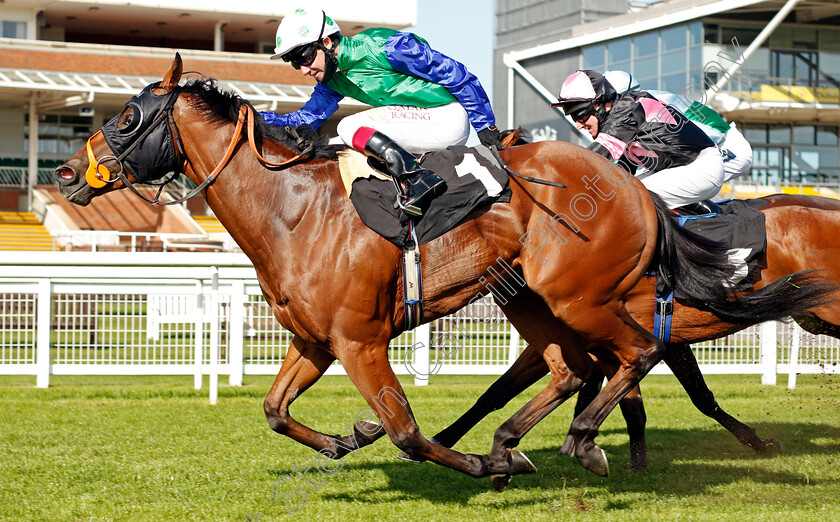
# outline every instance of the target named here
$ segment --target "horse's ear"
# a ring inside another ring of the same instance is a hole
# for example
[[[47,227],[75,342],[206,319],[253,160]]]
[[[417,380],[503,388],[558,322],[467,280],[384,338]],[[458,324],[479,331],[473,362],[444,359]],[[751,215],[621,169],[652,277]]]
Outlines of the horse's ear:
[[[179,84],[183,70],[182,60],[179,53],[176,52],[176,54],[171,66],[164,78],[154,90],[155,94],[165,94],[170,92]]]

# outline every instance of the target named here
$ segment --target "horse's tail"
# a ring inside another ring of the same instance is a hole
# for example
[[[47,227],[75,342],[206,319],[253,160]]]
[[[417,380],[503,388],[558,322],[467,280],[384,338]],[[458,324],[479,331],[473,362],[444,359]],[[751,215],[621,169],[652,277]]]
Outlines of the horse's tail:
[[[755,291],[742,295],[736,295],[728,284],[733,268],[722,245],[679,226],[676,215],[667,208],[661,198],[652,194],[659,223],[659,242],[656,263],[657,277],[664,277],[664,284],[675,291],[677,299],[697,308],[710,311],[721,319],[734,324],[752,324],[791,316],[836,300],[838,287],[813,270],[801,271],[775,281]]]

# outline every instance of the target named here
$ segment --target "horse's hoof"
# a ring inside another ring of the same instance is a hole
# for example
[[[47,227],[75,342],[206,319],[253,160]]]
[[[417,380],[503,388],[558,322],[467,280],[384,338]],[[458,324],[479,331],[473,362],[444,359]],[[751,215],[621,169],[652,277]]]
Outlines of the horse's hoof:
[[[605,477],[609,476],[609,468],[606,455],[602,448],[594,444],[592,449],[586,452],[582,451],[576,455],[579,461],[585,469],[587,469],[598,475]]]
[[[783,448],[782,444],[778,440],[772,439],[766,439],[762,441],[762,445],[760,447],[754,448],[757,452],[763,453],[767,453],[782,452]]]
[[[494,488],[497,492],[502,492],[505,488],[510,482],[513,475],[507,474],[505,475],[491,475],[491,481]]]
[[[631,470],[637,472],[645,472],[648,470],[648,466],[647,461],[631,461]]]
[[[537,470],[531,461],[521,452],[514,450],[510,450],[509,459],[511,474],[526,474],[535,473]]]

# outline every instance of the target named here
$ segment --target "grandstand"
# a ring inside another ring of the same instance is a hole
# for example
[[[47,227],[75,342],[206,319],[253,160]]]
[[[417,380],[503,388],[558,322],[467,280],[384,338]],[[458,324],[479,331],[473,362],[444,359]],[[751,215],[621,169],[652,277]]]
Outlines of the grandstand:
[[[15,250],[49,251],[53,249],[53,239],[49,232],[32,212],[0,211],[0,251]]]
[[[52,187],[52,170],[82,148],[88,137],[123,109],[124,103],[150,83],[161,79],[177,51],[183,56],[185,68],[216,79],[220,87],[250,101],[259,110],[290,112],[308,100],[315,83],[287,65],[268,59],[274,48],[275,29],[290,6],[247,0],[223,5],[196,0],[167,3],[138,1],[60,0],[0,0],[0,211],[4,211],[2,249],[110,250],[115,251],[234,251],[238,249],[223,226],[209,212],[201,197],[173,207],[153,207],[127,194],[112,193],[83,208],[68,204]],[[378,26],[400,29],[416,24],[415,1],[357,5],[335,0],[325,0],[318,5],[326,10],[348,36]],[[338,119],[367,107],[352,100],[343,100],[334,118],[321,127],[323,133],[334,134]]]

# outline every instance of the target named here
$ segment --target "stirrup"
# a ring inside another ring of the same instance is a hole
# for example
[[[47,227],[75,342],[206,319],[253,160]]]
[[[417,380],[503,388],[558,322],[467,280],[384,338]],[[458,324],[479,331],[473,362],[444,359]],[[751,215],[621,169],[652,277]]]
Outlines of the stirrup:
[[[408,195],[404,197],[399,206],[405,212],[410,215],[417,216],[422,215],[421,206],[426,202],[441,194],[446,189],[446,185],[445,181],[432,171],[426,170],[420,170],[408,174],[411,178],[409,182]]]
[[[685,215],[693,215],[716,214],[722,213],[722,209],[716,204],[710,200],[703,200],[676,208],[675,210],[680,214]]]
[[[397,201],[396,206],[403,212],[408,216],[417,217],[422,216],[422,210],[418,207],[412,204],[403,201],[404,197],[400,196]]]

